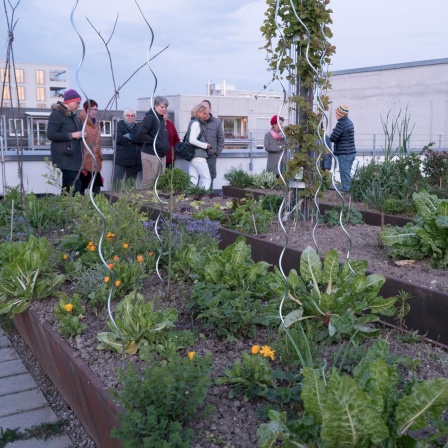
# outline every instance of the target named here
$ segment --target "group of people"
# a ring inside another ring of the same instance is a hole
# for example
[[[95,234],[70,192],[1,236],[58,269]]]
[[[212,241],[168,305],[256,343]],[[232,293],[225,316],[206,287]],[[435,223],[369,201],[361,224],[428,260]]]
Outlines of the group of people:
[[[354,128],[353,122],[348,118],[349,108],[345,105],[340,105],[335,111],[337,122],[330,136],[325,135],[325,140],[326,146],[331,150],[331,143],[334,144],[334,154],[338,160],[341,182],[341,186],[336,188],[344,192],[350,191],[351,181],[351,171],[356,156],[356,152]],[[265,134],[264,141],[264,146],[265,150],[268,154],[266,169],[267,172],[271,172],[278,176],[281,169],[287,161],[286,140],[283,130],[284,117],[274,115],[270,121],[271,129]],[[330,153],[324,156],[320,167],[324,170],[330,171],[332,164],[332,157]]]
[[[84,102],[83,109],[78,116],[77,111],[81,102],[81,96],[72,88],[65,92],[63,101],[52,105],[52,111],[49,118],[47,133],[48,138],[51,142],[51,151],[52,163],[62,172],[62,189],[85,195],[86,189],[91,187],[94,194],[98,193],[103,185],[101,173],[103,156],[101,148],[101,133],[97,119],[98,103],[91,99]],[[147,189],[152,188],[158,175],[162,173],[168,168],[174,168],[176,155],[174,149],[180,140],[173,122],[168,119],[168,99],[157,95],[154,99],[154,106],[147,113],[140,125],[136,122],[136,111],[130,108],[126,109],[117,125],[113,184],[116,185],[125,179],[137,179],[138,174],[142,172],[142,188]],[[210,102],[204,99],[201,104],[196,105],[191,112],[191,118],[185,138],[195,149],[194,158],[189,162],[189,174],[193,184],[207,190],[213,189],[213,180],[216,176],[216,160],[224,148],[224,133],[221,121],[212,115]],[[85,144],[82,141],[83,127]]]

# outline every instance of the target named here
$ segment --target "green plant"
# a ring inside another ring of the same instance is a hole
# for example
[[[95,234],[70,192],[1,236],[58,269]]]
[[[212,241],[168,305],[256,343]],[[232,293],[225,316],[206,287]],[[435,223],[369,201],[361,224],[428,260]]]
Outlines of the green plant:
[[[4,448],[4,447],[11,444],[7,442],[12,442],[20,440],[25,440],[33,438],[44,440],[46,440],[58,434],[62,434],[62,429],[67,426],[67,420],[57,420],[56,422],[48,423],[43,423],[39,425],[35,425],[30,428],[26,428],[21,432],[18,427],[13,429],[8,428],[4,429],[0,426],[0,448]]]
[[[273,216],[272,212],[264,209],[261,203],[254,200],[254,199],[249,198],[241,200],[225,222],[225,225],[229,227],[244,233],[255,234],[263,233],[267,228],[268,224],[272,221]]]
[[[401,387],[396,365],[391,362],[388,343],[380,338],[372,346],[365,357],[354,370],[352,378],[346,374],[340,375],[335,368],[324,376],[324,372],[305,368],[301,395],[305,411],[298,420],[287,421],[286,414],[273,411],[269,413],[270,422],[261,425],[257,432],[260,448],[269,448],[275,446],[277,440],[283,441],[285,446],[313,447],[320,446],[369,448],[373,446],[387,448],[409,446],[426,446],[424,436],[417,440],[414,431],[420,429],[433,429],[432,434],[426,437],[427,441],[440,439],[444,434],[437,431],[440,415],[447,405],[448,399],[448,379],[442,378],[424,381],[412,381]]]
[[[399,214],[404,212],[408,210],[408,205],[404,200],[400,199],[392,198],[391,197],[384,200],[383,207],[382,209],[384,213],[389,214]]]
[[[85,308],[82,304],[80,295],[74,294],[69,301],[67,298],[61,298],[55,306],[54,311],[55,316],[59,323],[57,330],[62,336],[70,338],[80,334],[88,326],[81,321],[84,319]]]
[[[64,275],[53,272],[51,255],[52,247],[47,239],[43,238],[38,239],[32,236],[27,241],[8,243],[3,243],[0,247],[0,314],[4,313],[11,316],[27,309],[32,300],[45,298],[54,293],[65,280]]]
[[[322,218],[323,222],[331,226],[340,225],[342,220],[343,225],[348,223],[353,225],[362,224],[363,222],[363,217],[360,211],[353,207],[344,206],[342,209],[342,216],[340,207],[333,207],[332,209],[325,211],[325,212]]]
[[[144,296],[134,291],[124,298],[117,306],[115,312],[115,323],[120,333],[124,340],[125,351],[129,354],[136,354],[141,347],[149,345],[152,350],[156,350],[158,345],[163,346],[166,341],[169,341],[171,334],[170,330],[174,327],[174,324],[177,320],[177,312],[173,309],[169,309],[157,311],[154,310],[154,305],[152,301],[145,303]],[[112,349],[122,354],[122,346],[121,339],[113,323],[107,322],[111,331],[98,333],[97,338],[100,343],[97,349]],[[178,347],[179,350],[184,347]]]
[[[278,185],[278,181],[276,176],[274,173],[263,170],[261,173],[256,173],[252,175],[252,186],[256,188],[263,189],[275,189]]]
[[[263,209],[268,211],[273,214],[275,214],[279,211],[283,198],[282,196],[273,194],[264,195],[260,202]]]
[[[168,448],[189,448],[192,435],[192,431],[184,428],[190,419],[199,415],[211,382],[209,374],[212,364],[210,356],[200,357],[193,354],[187,358],[174,357],[169,362],[139,371],[130,363],[125,370],[120,371],[119,378],[123,385],[122,392],[114,392],[115,397],[124,411],[120,416],[121,424],[119,428],[114,428],[112,435],[120,440],[125,448],[149,448],[153,447]]]
[[[367,268],[367,262],[360,260],[346,260],[342,266],[339,265],[339,257],[337,249],[332,249],[327,253],[323,262],[313,248],[307,247],[302,253],[300,260],[300,277],[295,269],[291,270],[288,276],[289,293],[288,297],[296,304],[296,308],[284,317],[284,324],[287,329],[297,323],[307,320],[319,330],[320,336],[318,340],[348,337],[355,341],[367,336],[378,334],[378,330],[368,325],[379,320],[378,314],[390,316],[395,314],[395,307],[396,297],[385,299],[378,295],[385,281],[384,276],[377,274],[365,275]],[[271,289],[279,297],[283,296],[285,289],[285,280],[277,268],[275,281],[271,283]]]
[[[420,260],[429,257],[432,265],[438,268],[446,268],[448,264],[448,200],[439,199],[435,196],[423,191],[422,192],[413,194],[413,200],[418,214],[415,218],[413,223],[409,223],[402,227],[386,228],[379,233],[379,236],[384,245],[389,248],[389,253],[391,257]]]
[[[232,167],[230,171],[224,174],[224,178],[228,181],[230,186],[240,188],[245,188],[253,186],[252,180],[252,176],[248,173],[247,173],[242,169],[237,169]]]
[[[29,194],[27,197],[27,215],[30,225],[37,230],[41,231],[47,228],[53,228],[56,226],[64,225],[66,221],[66,213],[62,206],[62,201],[60,196],[49,196],[38,198],[33,194]]]
[[[193,218],[197,220],[202,220],[207,218],[213,221],[216,221],[221,222],[225,219],[226,215],[224,211],[221,208],[220,204],[216,203],[214,206],[208,207],[201,210],[195,211],[193,214]]]
[[[177,168],[171,169],[168,168],[160,177],[158,181],[157,186],[162,192],[169,193],[171,192],[176,193],[183,193],[191,187],[191,183],[189,174],[181,169]]]
[[[448,184],[448,153],[445,151],[437,151],[429,149],[435,144],[431,143],[423,149],[422,154],[425,156],[422,162],[422,169],[429,184],[436,186],[441,189]]]

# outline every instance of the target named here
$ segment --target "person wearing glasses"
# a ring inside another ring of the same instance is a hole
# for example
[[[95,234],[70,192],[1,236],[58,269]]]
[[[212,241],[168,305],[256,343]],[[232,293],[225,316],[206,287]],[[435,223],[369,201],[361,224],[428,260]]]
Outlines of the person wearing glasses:
[[[90,188],[90,184],[94,177],[92,190],[94,194],[100,193],[103,182],[101,174],[103,156],[101,146],[101,135],[97,118],[98,110],[98,104],[95,100],[91,99],[84,102],[83,109],[80,113],[80,118],[83,124],[85,123],[85,142],[88,146],[84,146],[83,153],[83,159],[82,170],[80,176],[82,187],[80,193],[84,195],[86,190]],[[96,167],[95,162],[89,150],[93,153],[96,161]],[[94,176],[96,169],[98,174]]]
[[[64,93],[63,102],[59,101],[51,106],[52,111],[49,117],[47,132],[47,136],[51,143],[51,154],[52,164],[62,172],[62,190],[69,192],[73,187],[73,194],[79,193],[82,187],[79,175],[82,164],[82,123],[76,113],[82,98],[74,89],[69,89]]]
[[[138,132],[139,126],[136,121],[136,111],[131,108],[126,108],[123,113],[123,120],[118,121],[116,135],[116,147],[114,161],[114,166],[113,183],[114,187],[118,187],[119,183],[123,182],[127,179],[137,179],[138,173],[142,171],[141,152],[141,143],[138,137]]]

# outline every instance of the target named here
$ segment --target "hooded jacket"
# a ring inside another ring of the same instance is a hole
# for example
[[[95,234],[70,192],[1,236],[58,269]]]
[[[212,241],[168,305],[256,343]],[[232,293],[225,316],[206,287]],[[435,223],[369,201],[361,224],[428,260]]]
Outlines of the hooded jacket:
[[[165,157],[170,147],[168,138],[168,134],[164,119],[162,115],[158,114],[155,110],[152,109],[148,111],[141,124],[138,131],[138,137],[143,145],[141,151],[146,154],[155,155],[154,148],[154,143],[158,156],[161,158]]]
[[[47,132],[47,136],[51,143],[51,153],[52,163],[60,169],[79,171],[82,165],[82,139],[72,139],[72,132],[81,131],[82,127],[81,121],[77,115],[69,110],[60,102],[51,106],[52,111],[49,117]]]

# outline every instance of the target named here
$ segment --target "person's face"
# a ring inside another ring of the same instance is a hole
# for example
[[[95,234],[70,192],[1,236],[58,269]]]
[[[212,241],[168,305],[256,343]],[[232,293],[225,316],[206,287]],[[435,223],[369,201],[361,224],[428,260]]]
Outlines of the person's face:
[[[273,125],[274,130],[278,133],[281,129],[280,130],[280,126],[282,127],[283,127],[284,120],[278,120],[277,124]],[[280,125],[278,124],[280,123]]]
[[[90,109],[90,117],[92,118],[96,118],[97,116],[98,110],[97,106],[91,106]]]
[[[210,116],[210,113],[205,109],[201,109],[201,110],[197,112],[197,118],[198,118],[204,121],[207,119],[207,115]]]
[[[80,104],[80,101],[71,101],[73,102],[65,103],[66,108],[71,111],[73,112],[77,110]]]
[[[206,112],[205,120],[208,120],[210,117],[211,111],[211,107],[207,104],[209,103],[203,102],[200,104],[202,105],[206,108],[205,112]]]
[[[166,122],[168,118],[168,112],[166,109],[163,115],[163,117],[165,121]]]
[[[136,119],[136,116],[134,112],[128,111],[125,115],[125,121],[131,124],[132,123],[134,123]]]
[[[154,108],[155,110],[158,114],[163,116],[167,111],[167,107],[166,104],[162,103],[163,104],[156,105]]]

